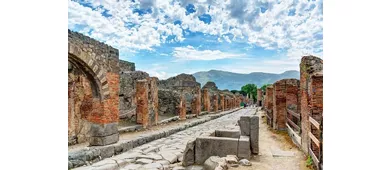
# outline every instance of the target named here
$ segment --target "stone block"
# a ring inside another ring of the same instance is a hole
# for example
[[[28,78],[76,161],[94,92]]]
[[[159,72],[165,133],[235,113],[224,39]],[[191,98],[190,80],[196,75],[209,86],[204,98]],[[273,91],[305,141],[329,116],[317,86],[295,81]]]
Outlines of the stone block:
[[[103,137],[118,133],[117,123],[110,123],[108,124],[91,124],[91,136],[96,137]]]
[[[259,116],[252,116],[250,119],[250,144],[251,152],[254,154],[258,154],[259,152]]]
[[[215,136],[218,137],[222,137],[235,138],[239,138],[240,136],[240,131],[238,130],[216,130],[215,132]]]
[[[250,145],[250,140],[248,136],[240,136],[238,146],[238,154],[237,154],[240,159],[244,158],[246,159],[250,159],[251,152]]]
[[[114,146],[105,146],[100,148],[100,153],[101,153],[100,155],[102,159],[107,158],[108,158],[114,155],[115,151],[115,150]]]
[[[250,134],[250,116],[241,116],[239,122],[240,129],[241,131],[241,135],[245,136],[249,136]]]
[[[113,134],[108,136],[100,137],[96,137],[94,136],[90,137],[89,142],[90,146],[102,146],[111,144],[116,143],[119,139],[119,133],[115,133],[117,134]]]
[[[193,165],[195,162],[195,143],[196,145],[195,139],[194,139],[187,141],[186,147],[183,153],[183,156],[182,165],[185,166]]]
[[[198,164],[203,164],[205,160],[209,158],[211,156],[218,156],[223,157],[227,155],[237,155],[238,139],[234,138],[216,137],[209,137],[203,136],[205,137],[199,137],[196,139],[195,150],[195,163]]]

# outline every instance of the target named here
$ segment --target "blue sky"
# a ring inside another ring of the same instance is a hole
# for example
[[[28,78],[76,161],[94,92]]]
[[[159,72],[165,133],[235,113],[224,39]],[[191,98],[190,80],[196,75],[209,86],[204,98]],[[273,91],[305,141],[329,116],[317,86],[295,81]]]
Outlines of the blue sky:
[[[285,0],[281,1],[253,0],[242,1],[238,0],[139,0],[121,1],[111,0],[107,1],[101,0],[68,1],[68,29],[82,33],[119,49],[120,53],[120,59],[128,61],[135,62],[137,70],[147,71],[151,76],[156,76],[163,79],[182,73],[193,73],[199,71],[207,71],[213,69],[243,73],[260,72],[281,73],[288,70],[299,70],[299,62],[302,55],[312,54],[322,58],[323,24],[322,0],[318,1],[304,0]]]

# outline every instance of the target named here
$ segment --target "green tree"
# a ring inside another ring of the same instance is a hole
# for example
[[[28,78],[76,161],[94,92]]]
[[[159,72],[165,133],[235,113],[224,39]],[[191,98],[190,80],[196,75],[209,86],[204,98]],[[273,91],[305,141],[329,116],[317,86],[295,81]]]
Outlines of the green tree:
[[[251,94],[249,95],[253,96],[254,101],[257,101],[257,86],[254,84],[247,84],[241,87],[241,91],[245,92],[247,94]]]
[[[265,91],[267,86],[271,86],[273,84],[264,84],[261,88],[263,92]]]

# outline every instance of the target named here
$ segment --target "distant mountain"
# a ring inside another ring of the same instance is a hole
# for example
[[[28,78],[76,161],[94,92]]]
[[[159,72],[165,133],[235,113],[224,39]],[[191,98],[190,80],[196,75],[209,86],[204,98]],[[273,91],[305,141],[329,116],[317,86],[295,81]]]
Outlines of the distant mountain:
[[[208,82],[206,81],[211,81],[215,82],[218,88],[219,89],[240,90],[242,86],[249,83],[256,84],[259,88],[265,84],[271,84],[281,79],[292,78],[299,79],[300,75],[298,71],[291,70],[280,74],[268,73],[258,72],[254,72],[247,74],[236,73],[224,71],[216,70],[211,70],[206,72],[204,71],[194,73],[193,75],[196,79],[197,82],[201,83],[202,86]]]

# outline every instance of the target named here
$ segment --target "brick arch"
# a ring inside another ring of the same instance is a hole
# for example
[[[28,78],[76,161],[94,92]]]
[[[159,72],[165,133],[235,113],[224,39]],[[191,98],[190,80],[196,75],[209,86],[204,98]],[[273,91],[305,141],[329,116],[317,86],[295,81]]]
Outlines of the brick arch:
[[[92,83],[96,86],[97,90],[97,96],[102,100],[108,98],[110,93],[109,94],[108,84],[107,79],[106,81],[105,75],[107,71],[103,68],[94,60],[92,56],[82,50],[81,48],[70,43],[68,43],[68,60],[69,62],[83,68],[79,68],[81,69],[92,79],[91,83]]]

